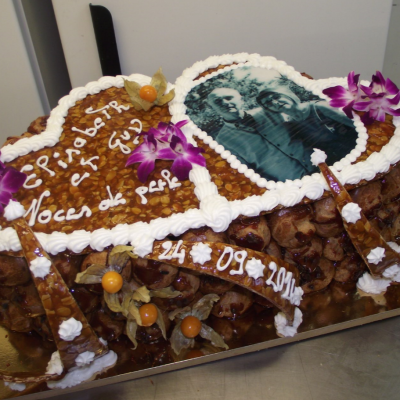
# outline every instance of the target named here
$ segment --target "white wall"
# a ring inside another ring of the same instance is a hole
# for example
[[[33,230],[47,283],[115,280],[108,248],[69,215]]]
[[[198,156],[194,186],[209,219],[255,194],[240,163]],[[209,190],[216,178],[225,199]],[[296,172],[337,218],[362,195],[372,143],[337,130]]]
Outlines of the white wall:
[[[161,66],[169,81],[174,82],[184,69],[211,55],[240,52],[251,52],[274,56],[285,61],[299,71],[304,71],[316,78],[347,75],[351,70],[355,70],[368,80],[377,69],[382,69],[392,0],[201,0],[154,0],[150,1],[128,0],[97,0],[95,5],[103,5],[109,9],[113,17],[123,74],[140,73],[151,75]],[[73,87],[83,85],[89,81],[98,79],[101,73],[88,3],[86,0],[53,0],[54,7]]]
[[[0,5],[0,79],[1,85],[0,108],[0,119],[1,123],[0,138],[0,145],[3,144],[8,136],[15,136],[24,133],[31,122],[37,117],[44,114],[44,112],[35,79],[16,14],[12,0],[1,0]]]
[[[388,77],[400,87],[400,0],[393,0],[393,3],[389,30],[387,43],[385,56],[383,73],[385,77]]]

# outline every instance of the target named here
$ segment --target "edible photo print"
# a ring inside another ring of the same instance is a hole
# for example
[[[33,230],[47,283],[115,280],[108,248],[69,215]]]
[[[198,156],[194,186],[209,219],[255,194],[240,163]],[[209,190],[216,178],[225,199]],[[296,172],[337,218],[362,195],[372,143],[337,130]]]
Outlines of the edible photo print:
[[[311,164],[310,157],[315,147],[327,152],[327,164],[331,165],[343,158],[355,148],[358,135],[353,123],[343,112],[329,106],[328,102],[301,87],[275,70],[253,67],[243,67],[219,74],[195,86],[188,94],[185,101],[187,114],[196,125],[233,154],[243,163],[253,169],[266,179],[276,181],[295,180],[319,171]]]

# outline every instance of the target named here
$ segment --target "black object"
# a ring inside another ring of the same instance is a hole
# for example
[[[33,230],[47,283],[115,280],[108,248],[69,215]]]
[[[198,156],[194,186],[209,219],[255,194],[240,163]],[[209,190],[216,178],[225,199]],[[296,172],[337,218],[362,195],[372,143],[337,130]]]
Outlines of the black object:
[[[104,76],[112,76],[121,75],[121,70],[119,58],[113,23],[111,14],[109,10],[103,6],[89,4],[93,25],[102,71]]]

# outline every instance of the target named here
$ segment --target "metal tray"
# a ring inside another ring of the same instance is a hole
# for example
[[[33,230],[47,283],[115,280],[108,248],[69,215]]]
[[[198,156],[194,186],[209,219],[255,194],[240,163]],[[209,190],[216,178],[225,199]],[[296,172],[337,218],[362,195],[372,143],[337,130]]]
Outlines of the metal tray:
[[[122,340],[117,343],[110,342],[110,348],[125,356],[119,358],[116,366],[104,373],[95,380],[65,390],[48,390],[46,384],[30,385],[24,392],[14,392],[3,386],[0,390],[0,399],[13,398],[17,397],[23,399],[41,399],[144,377],[210,362],[310,338],[389,318],[400,315],[400,285],[391,286],[384,295],[371,297],[360,295],[353,284],[342,284],[334,282],[325,290],[304,296],[301,308],[303,312],[303,322],[299,329],[299,333],[294,338],[278,338],[273,325],[273,310],[253,310],[252,314],[229,323],[241,325],[246,317],[252,321],[251,326],[242,337],[229,341],[230,350],[154,367],[144,364],[135,364],[129,356],[130,348],[129,343]],[[13,333],[1,328],[0,333],[1,352],[0,357],[0,368],[12,371],[24,371],[45,370],[47,363],[54,348],[52,344],[43,342],[38,337],[17,333]],[[208,322],[213,325],[216,321],[211,318]]]

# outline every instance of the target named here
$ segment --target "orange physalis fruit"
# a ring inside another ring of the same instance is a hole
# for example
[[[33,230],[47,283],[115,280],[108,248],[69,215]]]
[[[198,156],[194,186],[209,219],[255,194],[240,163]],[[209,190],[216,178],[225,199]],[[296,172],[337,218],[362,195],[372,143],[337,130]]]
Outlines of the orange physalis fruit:
[[[184,336],[188,338],[192,338],[196,337],[199,333],[201,329],[202,324],[200,320],[196,317],[192,316],[188,316],[183,319],[181,326],[181,330]]]
[[[142,326],[148,327],[149,326],[153,325],[156,321],[158,316],[158,312],[156,306],[151,303],[150,303],[142,305],[139,309],[139,313],[142,321]]]
[[[123,279],[121,275],[118,272],[114,271],[110,271],[106,273],[105,273],[102,278],[102,286],[105,291],[112,294],[118,292],[122,287],[123,283]]]
[[[140,98],[151,103],[152,103],[156,100],[157,96],[157,92],[155,88],[152,86],[150,85],[146,85],[140,88],[139,94]]]

